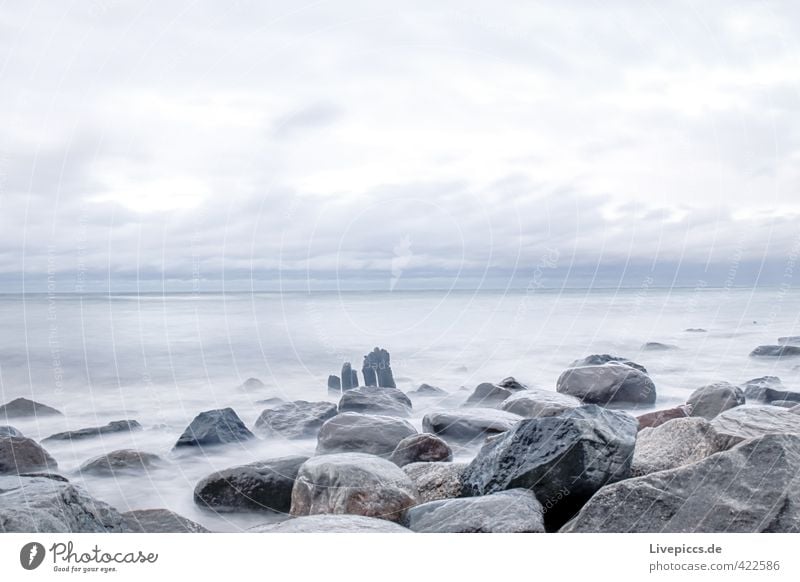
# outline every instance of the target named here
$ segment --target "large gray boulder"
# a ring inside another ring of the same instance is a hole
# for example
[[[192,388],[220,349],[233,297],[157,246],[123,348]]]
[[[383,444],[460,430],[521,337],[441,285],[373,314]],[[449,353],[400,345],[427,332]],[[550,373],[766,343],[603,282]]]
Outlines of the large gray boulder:
[[[156,454],[130,449],[121,449],[96,457],[85,462],[80,468],[80,473],[90,473],[105,476],[113,476],[123,473],[141,473],[153,469],[166,466],[166,462]]]
[[[544,517],[549,530],[557,529],[583,505],[602,486],[629,477],[638,424],[635,418],[625,412],[608,410],[595,405],[587,405],[564,413],[558,416],[523,420],[510,430],[486,443],[464,473],[463,496],[484,495],[509,489],[520,488],[532,489],[541,503],[551,507]]]
[[[671,469],[701,460],[726,448],[724,441],[708,421],[701,417],[687,417],[671,420],[654,428],[645,428],[639,432],[635,447],[631,473],[634,477],[659,471]]]
[[[577,398],[550,390],[538,389],[528,389],[514,394],[501,403],[500,409],[519,415],[526,418],[534,418],[558,415],[568,410],[580,407],[583,403]]]
[[[473,391],[465,402],[465,406],[496,407],[516,392],[492,383],[480,383]]]
[[[405,514],[403,523],[413,531],[425,533],[541,533],[545,531],[542,507],[533,492],[527,489],[513,489],[484,496],[432,501],[410,508]]]
[[[337,405],[325,401],[313,402],[299,400],[280,405],[263,411],[255,423],[255,428],[266,435],[277,435],[287,439],[315,438],[324,422],[337,414]]]
[[[106,504],[91,497],[81,489],[61,478],[51,478],[44,476],[2,476],[0,480],[0,532],[55,533],[104,533],[129,531],[127,525],[118,511]]]
[[[254,438],[254,436],[232,408],[225,408],[202,412],[195,417],[176,442],[175,448],[210,446],[244,441]]]
[[[24,398],[18,398],[0,406],[0,418],[40,417],[44,416],[61,415],[62,413],[54,408],[32,400]]]
[[[725,411],[712,420],[711,424],[724,442],[726,449],[744,440],[760,437],[767,434],[782,433],[800,433],[800,417],[787,409],[766,405],[759,405],[755,406],[743,406]]]
[[[602,365],[611,362],[624,364],[640,371],[646,374],[648,373],[645,367],[624,357],[617,356],[606,354],[592,354],[581,359],[573,361],[570,365],[571,368]]]
[[[782,345],[764,345],[756,347],[750,354],[751,357],[767,357],[772,358],[795,357],[800,356],[800,346],[784,344]]]
[[[0,426],[0,438],[5,437],[24,437],[23,433],[14,427],[10,426]]]
[[[412,408],[411,400],[402,391],[392,388],[368,387],[364,386],[346,391],[340,399],[338,408],[340,412],[358,412],[368,414],[376,414],[403,417],[410,416]]]
[[[667,471],[663,471],[609,485],[601,489],[561,531],[570,532],[714,533],[800,532],[800,435],[774,434],[746,441],[730,450],[718,453],[698,462]]]
[[[292,491],[300,466],[309,458],[302,456],[290,456],[229,468],[212,474],[199,481],[194,490],[194,500],[196,504],[218,511],[266,510],[286,513],[290,510]]]
[[[250,529],[249,532],[266,533],[412,533],[410,530],[396,523],[382,519],[357,515],[311,515],[292,518],[277,524],[271,524]]]
[[[423,433],[408,436],[400,442],[389,458],[389,460],[401,467],[411,463],[420,462],[428,462],[451,461],[453,457],[452,449],[444,440],[437,436],[429,433]]]
[[[406,465],[401,469],[411,478],[417,488],[420,502],[425,502],[458,497],[462,494],[463,482],[462,477],[468,463],[440,462],[420,462]]]
[[[201,525],[167,509],[148,509],[144,510],[135,510],[121,514],[132,533],[208,533],[209,531]]]
[[[396,465],[380,457],[358,453],[343,453],[313,457],[300,467],[292,494],[291,515],[334,514],[353,514],[399,521],[404,511],[418,502],[418,493],[411,479]]]
[[[0,437],[0,475],[26,473],[53,470],[57,468],[57,463],[46,450],[33,440],[25,437],[15,437]]]
[[[637,416],[640,431],[646,428],[653,428],[661,425],[670,420],[688,417],[691,413],[691,406],[687,405],[682,405],[671,408],[653,411]]]
[[[745,398],[744,393],[739,387],[727,382],[719,382],[698,388],[688,398],[687,403],[691,408],[691,416],[698,416],[711,420],[720,413],[731,408],[745,404]]]
[[[800,392],[789,391],[785,388],[780,378],[773,376],[766,376],[749,380],[744,385],[744,391],[745,397],[748,402],[792,401],[796,403],[800,403]]]
[[[388,457],[392,454],[402,440],[417,433],[416,429],[408,422],[402,419],[388,416],[362,414],[353,412],[345,412],[337,415],[325,422],[319,432],[316,450],[317,454],[324,454],[340,452],[359,452]]]
[[[571,368],[563,372],[557,380],[557,392],[575,397],[588,404],[613,405],[645,405],[654,404],[656,400],[656,389],[654,383],[645,372],[622,363],[612,361],[601,365],[590,365]]]
[[[436,434],[448,440],[459,442],[467,442],[507,431],[523,418],[518,415],[503,411],[487,408],[471,408],[433,412],[423,416],[423,428],[425,432]]]
[[[95,437],[108,434],[129,432],[142,430],[142,427],[138,421],[134,420],[121,420],[117,421],[112,421],[103,426],[85,428],[73,431],[60,432],[49,436],[42,440],[42,442],[58,440],[76,440]]]

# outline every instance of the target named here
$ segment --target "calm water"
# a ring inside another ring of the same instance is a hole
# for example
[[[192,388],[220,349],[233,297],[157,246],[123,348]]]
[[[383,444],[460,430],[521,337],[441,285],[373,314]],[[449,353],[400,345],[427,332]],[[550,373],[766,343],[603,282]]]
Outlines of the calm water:
[[[364,353],[378,345],[390,350],[398,387],[407,391],[426,381],[454,393],[449,403],[456,405],[469,394],[458,389],[513,375],[529,385],[554,389],[556,378],[571,361],[591,353],[615,353],[645,364],[658,388],[658,408],[683,401],[698,385],[723,380],[738,382],[766,374],[779,375],[789,388],[800,388],[800,360],[758,360],[747,357],[755,345],[776,343],[778,335],[800,335],[800,295],[794,291],[729,289],[665,290],[645,289],[620,291],[518,292],[435,292],[276,294],[201,294],[88,296],[0,295],[0,387],[3,402],[24,395],[63,410],[64,418],[17,421],[13,425],[37,440],[58,431],[97,425],[124,418],[138,419],[145,431],[47,446],[63,473],[121,510],[166,506],[215,530],[234,531],[267,521],[267,515],[217,514],[195,508],[191,494],[196,482],[210,471],[280,455],[313,453],[315,442],[274,440],[230,446],[202,454],[172,454],[171,446],[193,416],[203,410],[232,405],[250,426],[263,407],[255,401],[273,396],[319,400],[327,399],[326,380],[347,359],[359,366]],[[103,452],[130,447],[157,453],[171,461],[169,468],[138,477],[111,479],[78,475],[75,471],[82,462]],[[235,388],[251,375],[260,378],[268,387],[253,394]],[[639,347],[648,340],[676,344],[678,351],[642,352]],[[413,421],[418,427],[425,410],[448,403],[416,402]],[[708,329],[707,333],[684,332],[689,327]]]

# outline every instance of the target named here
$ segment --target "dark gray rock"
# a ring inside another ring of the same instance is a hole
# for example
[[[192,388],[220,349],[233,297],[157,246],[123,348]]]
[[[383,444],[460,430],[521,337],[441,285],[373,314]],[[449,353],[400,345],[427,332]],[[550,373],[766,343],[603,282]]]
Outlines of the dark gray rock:
[[[744,406],[731,409],[720,414],[712,420],[711,424],[725,443],[726,449],[744,440],[760,437],[767,434],[780,433],[800,433],[800,419],[797,415],[786,409],[766,405],[761,406]]]
[[[708,533],[800,532],[800,439],[797,435],[775,434],[747,441],[730,450],[718,453],[698,462],[671,470],[659,472],[609,485],[600,490],[561,531],[569,532]]]
[[[239,390],[248,391],[253,391],[262,389],[267,386],[260,380],[256,378],[251,377],[244,381],[238,388]]]
[[[410,416],[412,407],[411,400],[401,391],[394,388],[360,387],[346,391],[340,399],[338,408],[340,412],[355,412],[405,417]]]
[[[248,531],[259,533],[411,533],[410,530],[396,523],[382,519],[357,515],[311,515],[289,519],[277,524],[271,524],[254,528]]]
[[[423,417],[423,430],[456,442],[467,442],[504,432],[508,430],[521,420],[521,416],[507,412],[488,408],[473,408],[434,412],[428,414]]]
[[[514,391],[507,389],[491,383],[480,383],[465,402],[465,406],[496,407],[512,395]]]
[[[208,533],[209,531],[201,525],[167,509],[148,509],[126,512],[121,515],[132,533]]]
[[[417,433],[413,426],[404,420],[388,416],[370,415],[352,412],[345,412],[333,417],[324,423],[318,434],[317,453],[322,454],[342,452],[359,452],[388,457],[392,454],[402,440]]]
[[[107,533],[128,531],[127,525],[118,511],[106,504],[91,497],[81,489],[63,480],[45,477],[5,476],[0,478],[0,532],[55,533]]]
[[[413,531],[425,533],[540,533],[544,532],[543,508],[532,491],[525,489],[513,489],[484,496],[432,501],[411,508],[406,512],[403,523]]]
[[[703,459],[726,448],[724,441],[708,421],[701,417],[687,417],[671,420],[654,428],[645,428],[639,432],[636,443],[631,472],[632,476],[639,476],[659,471],[667,470],[692,463]]]
[[[342,367],[341,374],[341,383],[343,391],[349,390],[357,386],[358,386],[358,382],[353,382],[353,371],[350,362],[345,362]]]
[[[731,408],[745,404],[745,396],[743,391],[739,387],[727,382],[719,382],[698,388],[688,398],[687,403],[691,408],[691,416],[699,416],[711,420],[720,413]]]
[[[619,363],[627,365],[644,373],[647,374],[647,371],[645,367],[626,358],[607,354],[593,354],[578,360],[573,361],[570,366],[570,368],[601,365],[611,362]]]
[[[528,386],[519,382],[512,376],[504,378],[497,385],[513,392],[516,392],[528,389]]]
[[[514,393],[501,404],[500,409],[519,415],[526,418],[533,418],[558,415],[565,411],[581,406],[582,402],[577,398],[550,390],[538,389],[530,389]]]
[[[678,346],[672,344],[668,344],[657,342],[647,342],[641,346],[641,350],[646,351],[666,351],[677,350]]]
[[[755,348],[750,354],[751,357],[768,357],[772,358],[795,357],[800,356],[800,346],[788,345],[763,345]]]
[[[166,466],[166,462],[156,454],[130,449],[121,449],[91,459],[83,464],[80,468],[80,472],[108,476],[113,476],[120,473],[141,473],[152,469]]]
[[[591,365],[570,368],[562,373],[557,381],[557,392],[578,398],[583,402],[589,404],[612,405],[648,405],[656,402],[656,389],[654,383],[647,374],[628,365],[615,362],[610,362],[599,365]]]
[[[218,511],[266,510],[286,513],[290,510],[292,490],[300,467],[309,458],[302,456],[289,456],[230,468],[211,474],[200,481],[196,486],[194,492],[194,500],[196,504]]]
[[[558,416],[522,420],[510,430],[486,443],[464,473],[463,496],[484,495],[509,489],[520,488],[532,489],[541,503],[551,507],[544,517],[549,530],[557,529],[569,518],[601,487],[629,476],[638,424],[634,417],[624,412],[605,409],[595,405],[587,405],[564,413]]]
[[[401,441],[388,459],[401,467],[411,463],[425,462],[451,461],[453,457],[452,451],[449,445],[442,439],[435,435],[428,433],[410,435]]]
[[[268,435],[277,435],[287,439],[315,438],[324,422],[337,414],[337,405],[325,401],[315,402],[309,402],[300,400],[280,405],[275,408],[264,410],[255,423],[255,428]]]
[[[23,433],[17,429],[11,426],[0,426],[0,438],[5,437],[24,437]]]
[[[95,437],[108,434],[137,431],[143,428],[137,420],[121,420],[110,422],[106,425],[99,427],[93,427],[58,433],[49,436],[42,440],[42,442],[58,440],[76,440]]]
[[[744,392],[747,401],[764,402],[768,402],[776,400],[788,400],[796,403],[800,403],[800,392],[789,391],[785,388],[780,378],[773,376],[766,376],[749,380],[744,385]]]
[[[682,405],[672,408],[653,411],[637,416],[640,431],[645,428],[653,428],[661,425],[670,420],[688,417],[691,415],[691,406],[687,405]]]
[[[63,415],[60,411],[46,405],[24,398],[17,398],[7,403],[0,407],[0,418],[38,417],[56,415]]]
[[[329,393],[341,395],[342,390],[342,386],[341,381],[339,377],[335,375],[329,375],[327,383]]]
[[[27,473],[57,468],[57,463],[46,450],[33,440],[25,437],[0,437],[0,474],[12,474]]]
[[[778,344],[784,344],[800,346],[800,336],[786,336],[778,338]]]
[[[417,396],[429,396],[433,397],[440,396],[444,396],[448,395],[448,392],[440,388],[430,385],[426,383],[422,383],[417,389],[412,391],[407,394]]]
[[[406,465],[401,469],[411,478],[417,488],[420,502],[424,503],[430,501],[460,497],[463,486],[463,475],[468,463],[440,462],[420,462]]]
[[[357,371],[353,370],[351,372],[351,387],[355,387],[359,386],[359,383]]]
[[[411,479],[395,464],[376,456],[357,453],[344,453],[312,457],[300,467],[292,494],[291,515],[336,514],[353,514],[399,521],[404,511],[418,502],[418,493]]]
[[[244,441],[254,438],[254,436],[231,407],[203,412],[196,416],[176,442],[175,447],[197,447],[210,446]]]
[[[374,386],[396,388],[396,384],[393,375],[390,359],[390,355],[387,350],[375,347],[373,351],[364,356],[363,370],[365,375],[365,384],[368,386]],[[366,380],[366,374],[370,373],[370,381],[375,383],[369,384]]]

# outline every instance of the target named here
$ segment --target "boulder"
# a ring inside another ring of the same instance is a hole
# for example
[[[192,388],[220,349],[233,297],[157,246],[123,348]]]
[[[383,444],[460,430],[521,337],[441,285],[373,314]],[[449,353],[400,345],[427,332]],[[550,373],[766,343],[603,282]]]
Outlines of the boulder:
[[[342,396],[339,402],[339,412],[355,412],[405,417],[410,416],[412,407],[411,400],[401,391],[394,388],[360,387],[346,391]]]
[[[423,383],[415,390],[409,392],[408,395],[421,396],[429,396],[433,397],[438,396],[444,396],[448,395],[448,392],[440,388],[430,385],[426,383]]]
[[[131,533],[208,533],[209,531],[201,525],[167,509],[147,509],[127,512],[122,515]]]
[[[393,375],[390,359],[390,355],[387,350],[375,347],[373,351],[364,356],[364,360],[362,370],[365,380],[365,385],[372,386],[396,388],[396,384]]]
[[[312,457],[300,467],[292,494],[291,514],[295,516],[321,514],[353,514],[399,521],[404,511],[418,502],[418,493],[411,479],[396,465],[377,456],[358,453],[341,453]]]
[[[773,376],[766,376],[749,380],[744,385],[744,393],[747,401],[768,402],[778,400],[786,400],[800,403],[800,392],[786,390],[780,378]]]
[[[26,473],[57,468],[57,463],[46,450],[33,440],[28,438],[11,436],[12,437],[0,437],[0,475]]]
[[[142,429],[140,423],[135,420],[121,420],[117,421],[112,421],[105,425],[100,427],[93,427],[53,434],[45,438],[42,442],[58,440],[77,440],[86,438],[90,438],[102,435],[117,433],[137,431]]]
[[[612,405],[645,405],[654,404],[656,400],[656,389],[654,383],[647,374],[628,365],[612,361],[601,365],[589,365],[571,368],[563,372],[557,380],[557,392],[578,398],[583,402],[589,404]]]
[[[417,433],[413,426],[404,420],[392,417],[377,415],[369,415],[352,412],[341,413],[326,421],[321,428],[318,435],[317,454],[323,454],[341,452],[359,452],[388,457],[392,454],[402,440]]]
[[[778,338],[778,343],[781,344],[795,345],[800,346],[800,336],[786,336]]]
[[[688,398],[687,403],[691,408],[691,415],[703,417],[710,420],[720,413],[731,408],[745,404],[745,398],[744,393],[739,387],[727,382],[719,382],[698,388]]]
[[[517,414],[526,418],[533,418],[558,415],[567,410],[579,407],[583,404],[578,398],[549,390],[539,389],[530,389],[517,392],[505,400],[500,406],[501,410]]]
[[[24,398],[17,398],[7,403],[0,407],[0,418],[38,417],[56,415],[63,415],[60,411],[46,405]]]
[[[497,384],[502,388],[504,388],[513,392],[516,392],[529,389],[526,385],[521,383],[512,376],[503,379]]]
[[[785,345],[764,345],[756,347],[750,354],[751,357],[772,357],[776,358],[791,357],[795,357],[800,356],[800,346],[798,346],[783,344]]]
[[[558,416],[522,420],[510,430],[486,443],[464,473],[463,496],[487,495],[495,492],[522,487],[533,490],[540,502],[550,507],[544,518],[549,530],[557,529],[581,507],[602,486],[629,477],[638,424],[634,417],[625,412],[609,410],[595,405],[587,405],[564,413]]]
[[[489,383],[480,383],[474,390],[465,403],[466,406],[497,407],[515,392],[495,384]]]
[[[451,461],[453,457],[452,451],[449,445],[443,439],[433,434],[425,433],[408,436],[401,441],[388,459],[401,467],[411,463],[425,462]]]
[[[134,473],[145,472],[150,469],[161,467],[166,465],[165,461],[156,454],[130,449],[121,449],[91,459],[84,463],[79,469],[81,473],[91,473],[106,476],[113,476],[120,473]]]
[[[17,429],[11,426],[0,426],[0,438],[5,437],[24,437],[23,433]]]
[[[641,351],[666,351],[677,350],[678,346],[672,344],[668,344],[657,342],[647,342],[641,346]]]
[[[507,412],[488,408],[475,408],[471,409],[461,409],[429,413],[423,417],[423,431],[441,436],[446,439],[458,442],[467,442],[488,436],[498,434],[508,430],[521,420],[521,416]]]
[[[252,528],[249,532],[268,533],[412,533],[410,530],[396,523],[382,519],[357,515],[310,515],[290,519],[277,524],[272,524]]]
[[[632,476],[639,476],[659,471],[671,469],[701,460],[724,449],[725,444],[710,423],[702,417],[686,417],[671,420],[654,428],[645,428],[639,432],[635,447],[631,471]]]
[[[461,495],[463,484],[462,477],[468,463],[440,462],[421,462],[405,465],[402,469],[411,479],[417,488],[419,495],[419,499],[421,503],[443,499],[455,498]]]
[[[286,513],[290,510],[292,490],[300,467],[308,458],[303,456],[290,456],[229,468],[212,474],[199,481],[194,490],[194,500],[196,504],[218,511],[267,510]]]
[[[337,414],[337,405],[324,401],[316,402],[298,401],[286,403],[274,408],[264,410],[255,423],[255,428],[268,435],[277,435],[287,439],[315,438],[324,422]]]
[[[81,489],[64,480],[38,476],[15,476],[0,477],[0,532],[55,533],[105,533],[129,531],[127,525],[117,510],[102,502],[91,497]]]
[[[612,484],[601,489],[561,531],[567,532],[712,533],[800,532],[800,438],[796,435],[774,434],[747,441],[740,445],[692,464]]]
[[[259,379],[251,377],[244,381],[238,388],[239,390],[248,391],[253,391],[262,389],[267,386]]]
[[[726,449],[746,439],[757,438],[767,434],[780,433],[800,433],[800,418],[789,410],[767,405],[759,406],[743,406],[728,410],[715,417],[711,422],[712,425],[724,442]]]
[[[432,501],[410,508],[404,516],[404,524],[413,531],[427,533],[544,533],[543,509],[533,492],[527,489],[511,489],[483,496]]]
[[[594,354],[578,360],[573,361],[569,367],[571,368],[602,365],[611,362],[620,363],[631,367],[647,374],[647,371],[645,367],[626,358],[607,354]]]
[[[687,405],[682,405],[672,408],[653,411],[637,416],[640,431],[645,428],[653,428],[661,425],[670,420],[684,418],[691,415],[691,406]]]
[[[184,447],[200,447],[246,441],[255,437],[232,408],[224,408],[202,412],[195,417],[176,442],[175,448]]]

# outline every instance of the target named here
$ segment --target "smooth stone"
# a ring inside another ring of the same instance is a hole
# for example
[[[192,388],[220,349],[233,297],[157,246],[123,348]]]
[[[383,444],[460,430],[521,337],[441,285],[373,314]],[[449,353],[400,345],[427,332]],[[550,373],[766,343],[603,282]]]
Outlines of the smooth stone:
[[[111,476],[121,473],[145,472],[149,469],[166,465],[165,461],[156,454],[130,449],[121,449],[88,460],[78,469],[82,473],[92,473]]]
[[[744,392],[747,401],[751,401],[768,402],[776,400],[788,400],[796,403],[800,403],[800,392],[795,392],[786,390],[780,378],[773,376],[766,376],[749,380],[744,385]]]
[[[278,524],[272,524],[252,528],[249,532],[268,533],[412,533],[410,530],[396,523],[382,519],[357,515],[311,515],[289,519]]]
[[[688,405],[682,405],[672,408],[653,411],[637,416],[640,431],[645,428],[654,428],[661,425],[670,420],[688,417],[691,413],[691,407]]]
[[[448,395],[448,392],[438,387],[433,386],[426,383],[423,383],[415,390],[409,392],[408,395],[421,396],[444,396]]]
[[[703,533],[800,532],[800,437],[796,435],[774,434],[747,441],[738,446],[689,465],[615,483],[602,488],[561,531],[566,532]]]
[[[194,500],[197,505],[220,511],[267,510],[286,513],[290,510],[292,491],[300,466],[309,459],[304,456],[288,456],[226,469],[212,474],[202,479],[194,489]]]
[[[298,401],[286,403],[271,409],[264,410],[256,421],[255,428],[268,435],[277,435],[287,439],[315,438],[324,422],[337,414],[337,405],[323,401],[316,402]]]
[[[558,416],[523,420],[510,430],[486,443],[464,472],[463,496],[485,495],[508,489],[521,488],[532,489],[541,503],[549,508],[544,518],[549,531],[556,529],[569,519],[600,487],[629,477],[638,425],[636,419],[626,412],[609,410],[595,405],[588,405],[565,412]]]
[[[0,532],[57,533],[100,533],[125,532],[129,530],[123,518],[117,510],[105,503],[93,498],[80,488],[63,480],[41,476],[32,477],[18,476],[0,476]]]
[[[646,428],[640,431],[637,437],[631,471],[632,476],[639,476],[659,471],[672,469],[701,460],[726,448],[724,441],[717,433],[709,421],[701,417],[688,417],[671,420],[654,428]]]
[[[393,417],[377,415],[370,415],[353,412],[343,412],[325,422],[318,433],[317,454],[324,454],[342,452],[359,452],[388,457],[392,454],[402,440],[417,433],[416,429],[407,421]]]
[[[589,404],[612,405],[646,405],[656,403],[656,389],[654,383],[647,374],[628,365],[616,362],[610,362],[604,364],[570,368],[562,373],[557,380],[557,392],[579,398],[583,402]]]
[[[209,531],[201,525],[167,509],[147,509],[127,512],[122,514],[131,532],[136,533],[208,533]]]
[[[786,336],[778,338],[778,344],[784,344],[795,345],[800,346],[800,336]]]
[[[745,394],[739,387],[727,382],[719,382],[698,388],[691,394],[687,400],[687,404],[691,407],[691,416],[699,416],[711,420],[723,411],[745,404]]]
[[[44,448],[30,438],[12,436],[0,438],[0,475],[26,473],[57,468],[57,463]]]
[[[434,412],[427,414],[423,417],[423,430],[456,442],[468,442],[487,436],[499,434],[508,430],[521,420],[521,416],[507,412],[488,408],[473,408]]]
[[[491,383],[480,383],[474,390],[465,402],[465,406],[497,407],[515,392]]]
[[[464,463],[444,462],[421,462],[405,465],[402,469],[411,479],[417,488],[421,503],[443,499],[460,497],[463,486],[462,476],[468,464]]]
[[[788,357],[793,357],[800,356],[800,346],[788,345],[763,345],[755,348],[750,354],[751,357],[773,357],[777,358]]]
[[[0,407],[0,417],[12,418],[25,417],[32,417],[55,415],[62,415],[62,413],[54,408],[25,398],[17,398],[7,403]]]
[[[452,449],[444,440],[434,434],[426,433],[421,433],[404,438],[397,446],[389,458],[390,461],[401,467],[411,463],[422,462],[428,462],[451,461],[453,457]]]
[[[725,411],[713,419],[711,423],[720,436],[725,442],[725,449],[733,446],[744,440],[761,437],[767,434],[782,433],[800,433],[800,418],[789,410],[767,405],[756,405],[739,407]]]
[[[657,342],[647,342],[641,346],[641,350],[646,351],[668,351],[680,349],[676,345]]]
[[[210,446],[244,441],[254,438],[254,436],[231,407],[202,412],[195,417],[179,438],[175,444],[175,448],[184,447],[195,447]]]
[[[534,418],[558,415],[565,411],[581,406],[582,402],[577,398],[550,390],[538,389],[530,389],[514,393],[500,405],[501,410],[517,414],[525,418]]]
[[[142,427],[138,421],[134,420],[120,420],[118,421],[112,421],[105,425],[100,427],[93,427],[58,433],[48,436],[41,442],[57,440],[76,440],[95,437],[102,435],[142,430]]]
[[[240,385],[238,387],[239,390],[250,391],[259,390],[264,388],[267,386],[259,379],[251,377],[246,380]]]
[[[424,533],[544,533],[543,509],[533,492],[527,489],[511,489],[483,496],[432,501],[410,508],[405,514],[403,523],[413,531]]]
[[[418,492],[410,478],[395,464],[377,456],[358,453],[341,453],[312,457],[300,467],[292,494],[291,514],[296,516],[319,514],[353,514],[399,521],[404,511],[418,502]]]
[[[17,429],[11,426],[0,426],[0,438],[5,437],[17,437],[19,438],[24,437],[23,433]]]
[[[406,417],[411,416],[412,406],[411,401],[406,394],[395,388],[370,387],[366,386],[352,389],[345,392],[340,399],[338,407],[340,412],[355,412],[393,416]]]
[[[571,368],[602,365],[611,362],[627,365],[644,373],[647,374],[647,371],[645,367],[624,357],[606,354],[592,354],[581,359],[573,361],[569,367]]]

